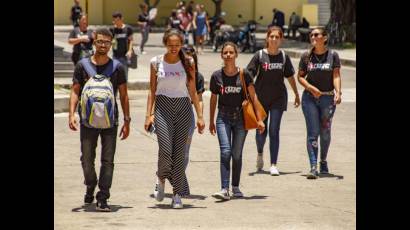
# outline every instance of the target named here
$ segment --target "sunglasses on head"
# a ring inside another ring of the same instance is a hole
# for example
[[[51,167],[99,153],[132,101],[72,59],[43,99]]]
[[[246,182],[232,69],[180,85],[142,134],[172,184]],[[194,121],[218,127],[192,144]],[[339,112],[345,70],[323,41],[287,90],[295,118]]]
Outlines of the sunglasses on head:
[[[195,52],[194,48],[186,47],[182,48],[183,51],[189,53],[194,53]]]

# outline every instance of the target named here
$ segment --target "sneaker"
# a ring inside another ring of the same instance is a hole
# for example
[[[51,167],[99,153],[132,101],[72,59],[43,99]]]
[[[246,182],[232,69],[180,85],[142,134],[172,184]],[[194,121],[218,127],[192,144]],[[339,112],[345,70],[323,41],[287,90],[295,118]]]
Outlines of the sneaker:
[[[183,206],[181,198],[178,194],[174,195],[172,198],[172,202],[171,204],[172,208],[176,209],[180,209],[184,207]]]
[[[225,200],[229,200],[230,198],[228,189],[223,189],[219,192],[217,192],[212,195],[212,197],[216,198],[217,199]]]
[[[95,196],[86,194],[84,197],[84,203],[85,205],[89,205],[93,203],[94,199],[94,197]]]
[[[259,155],[258,153],[256,167],[258,171],[261,171],[264,165],[263,159],[263,155]]]
[[[94,199],[94,193],[95,187],[88,187],[87,185],[86,195],[85,193],[84,200],[84,204],[87,205],[92,204]]]
[[[157,180],[154,192],[154,196],[157,201],[161,202],[164,198],[165,194],[164,195],[164,190],[165,184],[160,182],[158,178],[157,179]]]
[[[271,165],[270,170],[270,175],[273,176],[279,176],[280,174],[278,170],[275,165]]]
[[[327,161],[321,161],[320,164],[320,173],[323,174],[329,174],[329,171]]]
[[[102,201],[97,201],[96,208],[97,211],[107,212],[111,212],[111,210],[109,206],[108,205],[106,200],[100,200]]]
[[[308,179],[317,179],[318,175],[318,173],[316,167],[314,167],[316,166],[312,167],[311,171],[308,173],[307,178]]]
[[[243,194],[240,190],[238,186],[233,186],[232,189],[233,197],[238,198],[243,197]]]

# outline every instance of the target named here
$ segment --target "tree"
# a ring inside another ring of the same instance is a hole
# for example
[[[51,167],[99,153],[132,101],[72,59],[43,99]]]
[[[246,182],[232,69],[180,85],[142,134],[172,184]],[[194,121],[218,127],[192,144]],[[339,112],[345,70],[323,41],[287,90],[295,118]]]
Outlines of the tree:
[[[215,13],[214,17],[219,17],[222,11],[222,4],[223,0],[211,0],[214,2],[215,6]]]
[[[331,16],[327,26],[329,28],[334,28],[336,24],[339,25],[337,30],[338,30],[336,34],[342,36],[343,34],[343,39],[339,39],[339,42],[342,42],[342,40],[349,42],[356,42],[356,0],[331,0],[330,4]],[[330,29],[330,36],[334,35],[334,30]]]

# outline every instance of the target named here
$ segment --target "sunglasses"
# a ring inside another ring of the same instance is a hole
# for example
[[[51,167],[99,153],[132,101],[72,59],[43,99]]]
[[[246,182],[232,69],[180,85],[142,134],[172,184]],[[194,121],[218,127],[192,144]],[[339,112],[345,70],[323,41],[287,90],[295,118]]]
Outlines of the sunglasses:
[[[311,36],[309,37],[317,37],[322,34],[318,33],[313,33],[309,35]]]

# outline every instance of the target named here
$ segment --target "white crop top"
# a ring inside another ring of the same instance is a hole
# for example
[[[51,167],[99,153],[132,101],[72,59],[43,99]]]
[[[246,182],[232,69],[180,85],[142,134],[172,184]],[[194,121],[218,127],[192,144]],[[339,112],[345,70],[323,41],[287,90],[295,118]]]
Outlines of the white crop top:
[[[171,64],[164,61],[163,54],[152,58],[150,62],[157,71],[157,84],[156,91],[155,95],[164,95],[172,98],[189,97],[189,94],[187,86],[187,76],[184,68],[181,61],[179,61],[175,64]],[[193,60],[191,57],[190,61],[192,65]]]

